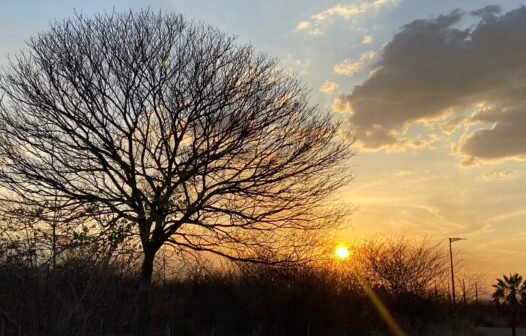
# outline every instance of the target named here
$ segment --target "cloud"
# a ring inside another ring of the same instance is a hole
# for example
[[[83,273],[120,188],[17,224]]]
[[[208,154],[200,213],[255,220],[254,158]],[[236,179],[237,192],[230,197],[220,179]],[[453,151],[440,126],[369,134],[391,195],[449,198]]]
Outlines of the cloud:
[[[501,12],[501,8],[499,6],[495,5],[489,5],[481,9],[470,12],[471,15],[487,19],[491,19],[491,16],[495,14],[499,14]]]
[[[482,174],[482,178],[487,181],[492,181],[509,179],[510,178],[517,174],[519,172],[516,170],[497,170],[488,172]]]
[[[373,129],[367,130],[343,132],[343,137],[350,142],[355,143],[357,139],[359,142],[355,144],[363,151],[375,151],[379,148],[381,148],[387,152],[405,152],[410,149],[417,150],[415,149],[433,148],[435,143],[442,138],[438,135],[433,133],[425,137],[420,136],[412,137],[405,135],[401,136],[396,132],[387,132],[379,127],[374,127]]]
[[[515,101],[507,103],[502,103],[503,107],[499,111],[492,110],[488,112],[475,114],[471,119],[477,121],[485,123],[491,123],[491,128],[480,128],[464,134],[455,146],[455,152],[468,158],[468,159],[475,158],[481,161],[493,161],[504,158],[511,158],[521,160],[526,160],[526,99],[517,97]]]
[[[337,89],[339,87],[337,83],[329,81],[327,81],[321,86],[320,91],[320,92],[325,93],[330,93]]]
[[[366,45],[371,44],[374,42],[374,39],[372,35],[365,35],[363,38],[361,43]]]
[[[296,28],[298,29],[296,30],[302,30],[307,29],[311,26],[311,22],[307,21],[303,21],[299,23]]]
[[[417,123],[423,123],[431,127],[442,128],[447,134],[461,127],[464,133],[455,148],[455,153],[462,155],[467,164],[507,158],[522,158],[526,153],[526,100],[523,96],[526,89],[526,8],[522,7],[500,15],[498,7],[488,6],[471,14],[476,22],[470,29],[459,28],[467,14],[457,11],[431,19],[414,21],[404,26],[381,50],[374,70],[362,84],[355,86],[349,94],[337,98],[333,105],[335,111],[349,113],[350,126],[361,145],[371,149],[385,149],[403,143],[408,128]],[[479,111],[470,117],[468,111]],[[478,109],[482,105],[492,108]]]
[[[304,75],[307,71],[311,64],[311,60],[307,58],[296,58],[289,54],[285,57],[285,58],[281,59],[281,66],[284,70],[292,72],[300,75]]]
[[[350,111],[351,110],[351,106],[348,100],[343,97],[336,97],[332,105],[332,110],[337,113],[345,113]]]
[[[464,118],[461,116],[456,116],[458,117],[451,118],[447,120],[446,120],[439,126],[443,133],[447,134],[451,134],[461,127],[463,122],[464,122]]]
[[[372,1],[365,1],[349,5],[343,4],[338,4],[320,13],[313,15],[308,19],[300,22],[296,27],[296,30],[301,31],[307,31],[312,35],[321,35],[324,33],[323,28],[326,23],[334,19],[341,19],[348,21],[358,16],[372,11],[376,11],[384,7],[398,4],[400,0],[374,0]]]
[[[376,56],[376,53],[372,51],[367,51],[362,54],[359,59],[354,61],[351,59],[346,59],[341,63],[334,65],[334,71],[339,74],[346,75],[353,75],[360,72],[368,66]]]

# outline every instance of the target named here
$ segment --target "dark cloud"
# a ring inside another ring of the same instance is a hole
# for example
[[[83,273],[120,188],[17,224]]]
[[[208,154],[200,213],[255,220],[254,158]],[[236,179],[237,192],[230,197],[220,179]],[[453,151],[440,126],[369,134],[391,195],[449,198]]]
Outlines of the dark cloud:
[[[350,112],[349,119],[355,135],[365,148],[387,148],[394,145],[401,139],[406,138],[405,130],[414,123],[438,120],[449,131],[462,124],[463,113],[482,105],[491,107],[489,116],[479,115],[470,121],[488,129],[479,129],[463,136],[462,141],[457,147],[457,152],[470,158],[483,160],[526,155],[525,106],[523,99],[526,88],[526,8],[521,7],[501,15],[499,6],[489,6],[471,13],[472,19],[467,20],[467,14],[459,11],[427,20],[417,20],[403,27],[381,51],[379,60],[368,79],[360,85],[355,86],[350,94],[338,98],[334,108]],[[476,23],[470,28],[458,28],[474,19]]]
[[[470,12],[471,15],[483,18],[487,18],[493,15],[497,14],[501,12],[501,8],[499,6],[495,5],[489,5],[481,9]]]
[[[526,158],[526,101],[522,101],[520,106],[514,106],[498,112],[491,110],[494,113],[483,112],[475,115],[471,120],[490,123],[493,125],[488,128],[478,129],[465,134],[460,140],[456,147],[457,153],[467,156],[468,160],[464,162],[470,162],[469,158],[477,158],[483,160],[493,160],[500,159],[505,157]]]

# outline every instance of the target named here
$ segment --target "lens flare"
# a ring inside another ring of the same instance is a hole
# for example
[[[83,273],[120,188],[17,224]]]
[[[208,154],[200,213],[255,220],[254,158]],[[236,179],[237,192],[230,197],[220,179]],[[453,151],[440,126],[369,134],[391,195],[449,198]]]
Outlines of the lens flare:
[[[373,289],[369,285],[365,280],[360,274],[360,272],[354,272],[353,274],[362,288],[364,292],[376,309],[381,317],[387,325],[391,332],[395,336],[407,336],[403,330],[398,323],[395,318],[388,309]],[[334,251],[335,257],[343,261],[347,259],[351,256],[351,252],[347,246],[343,244],[338,244]],[[341,263],[342,265],[347,263]]]

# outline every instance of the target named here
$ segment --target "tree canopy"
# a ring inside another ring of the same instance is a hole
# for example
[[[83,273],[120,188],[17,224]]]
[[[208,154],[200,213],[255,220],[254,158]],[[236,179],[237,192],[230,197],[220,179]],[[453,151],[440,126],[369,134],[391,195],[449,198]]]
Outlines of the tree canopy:
[[[80,15],[52,24],[49,30],[28,40],[26,48],[13,59],[0,76],[0,186],[6,191],[5,200],[62,212],[62,218],[108,215],[108,227],[120,221],[130,222],[140,239],[145,257],[142,278],[149,289],[154,255],[163,244],[215,253],[235,259],[246,259],[248,250],[281,246],[273,251],[294,251],[290,238],[295,231],[316,230],[331,225],[330,216],[337,216],[336,212],[319,212],[327,198],[351,179],[347,161],[352,155],[351,145],[338,138],[338,124],[331,115],[309,102],[309,92],[298,79],[280,68],[277,60],[256,52],[252,46],[239,45],[234,38],[208,26],[186,20],[180,15],[144,12],[90,16]]]

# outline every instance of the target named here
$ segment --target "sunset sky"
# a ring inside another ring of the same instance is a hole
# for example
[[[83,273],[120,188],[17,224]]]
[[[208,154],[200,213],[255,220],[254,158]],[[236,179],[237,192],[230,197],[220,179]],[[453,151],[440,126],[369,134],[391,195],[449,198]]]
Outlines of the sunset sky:
[[[95,0],[16,1],[0,0],[0,64],[6,64],[8,54],[15,54],[29,36],[45,29],[51,20],[72,15],[76,10],[87,14],[143,8],[179,12],[238,36],[241,42],[251,42],[258,50],[280,58],[283,66],[299,75],[312,90],[312,101],[324,109],[332,110],[344,123],[343,137],[356,139],[356,155],[352,163],[355,179],[339,196],[358,208],[351,218],[351,230],[342,234],[342,239],[351,240],[365,235],[390,234],[429,238],[446,241],[447,237],[458,236],[468,239],[454,244],[473,269],[485,271],[490,278],[514,271],[526,273],[526,10],[520,1],[488,1],[360,0],[354,1],[260,0],[124,1]]]

